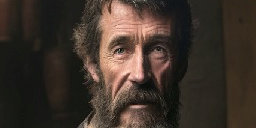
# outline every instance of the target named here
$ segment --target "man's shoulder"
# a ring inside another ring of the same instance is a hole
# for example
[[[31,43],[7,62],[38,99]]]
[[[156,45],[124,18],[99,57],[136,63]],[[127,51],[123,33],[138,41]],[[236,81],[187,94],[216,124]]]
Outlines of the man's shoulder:
[[[88,128],[88,125],[93,115],[93,112],[91,112],[85,119],[77,128]]]
[[[77,127],[80,128],[88,128],[87,125],[87,118]]]

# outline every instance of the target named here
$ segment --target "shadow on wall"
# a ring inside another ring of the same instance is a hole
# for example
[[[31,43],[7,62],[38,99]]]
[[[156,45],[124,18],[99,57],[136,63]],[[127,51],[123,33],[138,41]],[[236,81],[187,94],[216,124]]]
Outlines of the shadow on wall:
[[[72,43],[71,38],[74,25],[79,21],[82,14],[82,10],[84,3],[80,0],[22,0],[0,0],[0,76],[0,127],[3,128],[60,128],[68,128],[78,126],[89,112],[88,101],[89,97],[86,91],[86,86],[82,85],[83,81],[82,63],[72,51]]]
[[[83,81],[82,63],[72,51],[72,43],[71,38],[74,25],[78,22],[82,14],[84,0],[0,0],[0,102],[0,128],[69,128],[78,126],[90,111],[88,104],[90,98],[85,86],[82,85]],[[193,12],[194,16],[198,17],[200,22],[200,30],[196,34],[194,48],[190,60],[189,71],[181,86],[182,92],[182,101],[183,105],[182,110],[181,128],[224,128],[226,121],[226,111],[224,69],[222,42],[221,0],[191,0],[193,5]]]

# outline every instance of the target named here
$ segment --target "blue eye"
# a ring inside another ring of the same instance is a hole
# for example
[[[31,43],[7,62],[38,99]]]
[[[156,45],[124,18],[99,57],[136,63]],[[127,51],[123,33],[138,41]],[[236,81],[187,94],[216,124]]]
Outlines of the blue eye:
[[[122,54],[126,51],[125,50],[124,48],[119,48],[115,50],[114,53],[115,54]]]

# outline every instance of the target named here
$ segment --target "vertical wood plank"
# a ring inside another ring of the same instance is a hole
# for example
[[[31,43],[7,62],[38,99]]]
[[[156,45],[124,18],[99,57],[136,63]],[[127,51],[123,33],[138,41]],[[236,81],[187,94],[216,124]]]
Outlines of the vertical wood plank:
[[[18,0],[0,0],[0,42],[7,42],[18,36],[19,36],[20,32],[20,23],[19,25],[20,17],[19,13],[20,5],[20,1]]]
[[[7,40],[8,40],[8,32],[9,34],[8,29],[8,18],[9,20],[8,16],[8,12],[7,14],[9,6],[8,1],[9,0],[0,0],[0,41]]]
[[[256,95],[256,46],[256,0],[224,0],[223,6],[224,34],[225,50],[226,64],[226,68],[228,108],[228,128],[256,128],[256,123],[255,121],[256,117],[256,99],[255,101]]]
[[[68,58],[68,54],[65,50],[64,48],[55,48],[53,49],[45,52],[44,61],[44,80],[46,88],[48,98],[50,106],[52,110],[54,116],[60,113],[66,113],[68,109],[69,97],[70,81],[70,77],[68,71],[68,61],[67,63]]]
[[[181,103],[183,104],[181,107],[181,115],[180,128],[226,128],[226,90],[224,68],[224,58],[222,32],[222,9],[221,11],[222,1],[220,0],[191,0],[192,6],[192,11],[193,17],[197,22],[196,26],[197,28],[194,33],[193,46],[191,50],[191,55],[189,60],[189,64],[188,71],[181,85]]]
[[[40,4],[40,0],[22,0],[22,17],[23,35],[23,40],[27,42],[31,42],[31,43],[36,40],[35,39],[39,37],[40,25],[40,8],[41,10]]]

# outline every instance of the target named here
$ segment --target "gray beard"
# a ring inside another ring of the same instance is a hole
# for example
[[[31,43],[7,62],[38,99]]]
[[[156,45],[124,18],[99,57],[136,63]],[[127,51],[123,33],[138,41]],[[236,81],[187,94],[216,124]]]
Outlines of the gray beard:
[[[99,83],[95,83],[91,86],[90,91],[92,93],[93,97],[91,101],[92,106],[94,110],[94,114],[92,119],[90,123],[93,127],[98,128],[112,128],[116,127],[135,128],[178,128],[178,122],[179,116],[178,112],[179,106],[179,88],[177,84],[173,85],[169,92],[165,92],[165,96],[161,96],[153,84],[152,80],[146,83],[152,85],[146,88],[141,88],[140,89],[141,85],[132,85],[131,88],[125,90],[116,95],[116,102],[113,102],[112,100],[110,91],[107,90],[106,87],[111,87],[105,85],[102,79]],[[120,122],[120,115],[123,110],[127,106],[132,103],[140,103],[145,102],[155,104],[160,111],[154,113],[144,112],[139,112],[141,111],[134,112],[136,116],[135,120],[124,126],[119,126]]]

